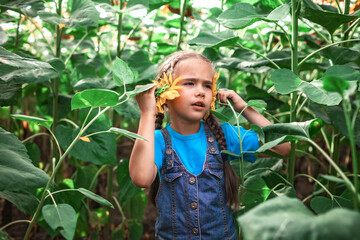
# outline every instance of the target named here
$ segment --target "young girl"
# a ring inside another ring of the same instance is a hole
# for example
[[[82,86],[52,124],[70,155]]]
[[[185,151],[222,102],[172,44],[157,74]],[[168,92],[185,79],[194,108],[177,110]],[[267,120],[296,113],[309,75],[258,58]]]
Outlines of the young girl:
[[[131,154],[129,168],[131,177],[134,184],[139,187],[152,187],[154,197],[158,210],[158,216],[155,228],[156,239],[238,239],[232,214],[231,206],[238,206],[238,179],[227,158],[219,152],[226,149],[240,154],[237,128],[226,124],[220,125],[210,111],[214,109],[216,99],[225,104],[231,98],[235,110],[239,112],[246,106],[246,102],[232,90],[222,90],[216,91],[216,83],[218,76],[215,71],[213,64],[201,54],[194,52],[179,51],[171,54],[160,67],[156,81],[158,85],[147,91],[135,96],[141,113],[138,133],[149,141],[136,140]],[[243,151],[256,151],[259,145],[259,141],[255,133],[241,129]],[[272,124],[254,109],[249,107],[242,113],[249,122],[262,127]],[[168,110],[171,117],[171,123],[161,130],[164,106]],[[282,144],[272,150],[287,156],[289,149],[289,144]],[[245,154],[245,160],[253,162],[255,158],[254,154]],[[155,92],[159,87],[163,93],[155,99]]]

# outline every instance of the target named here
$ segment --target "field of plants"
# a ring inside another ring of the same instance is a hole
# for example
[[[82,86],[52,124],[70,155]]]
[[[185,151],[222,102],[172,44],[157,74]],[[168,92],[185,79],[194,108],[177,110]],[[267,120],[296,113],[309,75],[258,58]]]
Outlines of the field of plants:
[[[272,239],[300,240],[315,239],[360,239],[360,182],[360,113],[360,1],[350,0],[177,0],[0,0],[0,239],[132,239],[154,239],[153,227],[156,216],[154,208],[148,200],[146,190],[135,187],[129,178],[128,160],[134,139],[143,138],[136,134],[140,114],[133,96],[148,89],[144,87],[135,90],[135,86],[150,83],[155,77],[157,68],[165,57],[176,50],[194,50],[202,53],[214,62],[219,73],[219,87],[234,90],[274,124],[263,128],[250,124],[239,114],[234,112],[230,102],[225,106],[218,105],[214,113],[219,120],[256,131],[261,141],[261,146],[257,153],[266,152],[271,158],[258,158],[254,164],[243,161],[242,153],[236,157],[231,163],[240,177],[240,210],[234,213],[240,236],[243,240]],[[290,156],[284,157],[268,150],[283,142],[291,142]]]

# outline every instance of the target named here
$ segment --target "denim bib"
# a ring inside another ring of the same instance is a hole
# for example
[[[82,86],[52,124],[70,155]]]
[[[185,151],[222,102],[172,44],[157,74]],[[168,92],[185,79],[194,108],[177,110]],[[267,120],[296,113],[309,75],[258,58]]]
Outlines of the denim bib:
[[[194,175],[186,169],[173,149],[169,133],[166,128],[161,130],[165,141],[165,155],[161,171],[161,180],[158,192],[155,200],[158,208],[158,216],[155,227],[155,237],[159,240],[180,239],[207,240],[209,239],[220,240],[233,240],[237,239],[237,235],[231,209],[226,204],[225,181],[223,167],[223,161],[216,145],[215,137],[206,124],[204,124],[204,128],[207,141],[207,150],[203,170],[199,175]]]

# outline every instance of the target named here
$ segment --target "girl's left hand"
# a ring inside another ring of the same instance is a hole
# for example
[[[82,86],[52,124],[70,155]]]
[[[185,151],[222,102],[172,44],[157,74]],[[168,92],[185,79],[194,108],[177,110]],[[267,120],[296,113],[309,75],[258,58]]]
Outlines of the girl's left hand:
[[[239,112],[243,110],[247,104],[239,95],[232,90],[223,90],[219,89],[218,91],[217,98],[222,103],[227,104],[227,99],[231,99],[233,104],[234,109]]]

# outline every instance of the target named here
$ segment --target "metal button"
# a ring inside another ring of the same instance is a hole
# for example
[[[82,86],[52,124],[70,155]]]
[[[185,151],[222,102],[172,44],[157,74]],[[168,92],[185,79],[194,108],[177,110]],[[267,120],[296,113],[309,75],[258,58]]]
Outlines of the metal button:
[[[189,179],[189,183],[192,184],[194,184],[196,181],[195,177],[190,177]]]
[[[174,161],[170,160],[168,162],[167,160],[167,165],[170,166],[174,163],[172,162]]]
[[[191,205],[191,209],[195,210],[196,208],[197,210],[198,204],[196,202],[192,202]]]
[[[172,150],[170,149],[166,149],[165,153],[168,155],[171,155],[172,154]]]
[[[215,152],[217,149],[214,147],[210,147],[210,151]]]
[[[213,137],[209,137],[208,140],[210,143],[214,142],[215,141]]]
[[[197,228],[193,228],[192,231],[193,236],[194,235],[198,235],[199,232]]]

